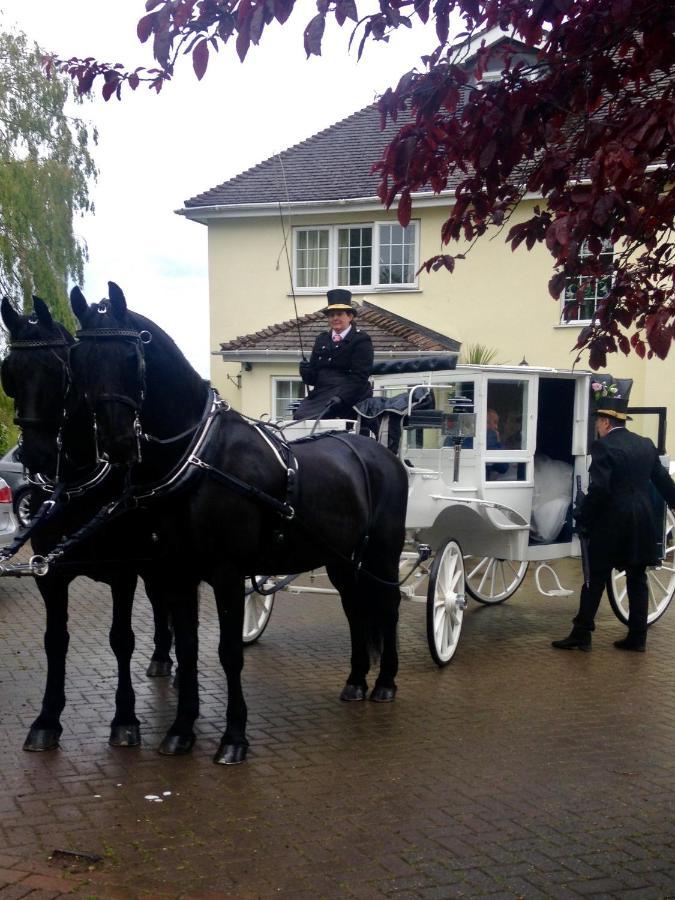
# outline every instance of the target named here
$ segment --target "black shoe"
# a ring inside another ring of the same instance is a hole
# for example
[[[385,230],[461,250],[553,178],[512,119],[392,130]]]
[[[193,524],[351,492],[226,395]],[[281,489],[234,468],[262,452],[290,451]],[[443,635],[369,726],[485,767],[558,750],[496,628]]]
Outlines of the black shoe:
[[[551,646],[557,649],[570,650],[577,649],[586,652],[590,652],[592,648],[592,641],[590,632],[583,630],[573,629],[568,637],[560,640],[552,641]]]
[[[640,652],[646,652],[646,640],[647,639],[633,636],[629,635],[625,638],[614,642],[614,646],[618,649],[627,651]]]

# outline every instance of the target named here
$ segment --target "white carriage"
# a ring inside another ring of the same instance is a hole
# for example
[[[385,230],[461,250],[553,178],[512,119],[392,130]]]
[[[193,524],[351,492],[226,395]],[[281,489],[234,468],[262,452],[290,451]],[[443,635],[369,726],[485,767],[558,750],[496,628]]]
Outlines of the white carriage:
[[[458,366],[452,370],[374,376],[375,393],[384,396],[407,394],[408,402],[398,452],[409,473],[406,549],[401,560],[401,577],[410,576],[400,589],[409,599],[427,603],[427,638],[433,660],[442,667],[452,659],[457,647],[468,596],[485,605],[506,601],[522,583],[531,562],[536,565],[535,584],[542,594],[555,595],[578,593],[562,587],[551,562],[566,557],[580,557],[581,547],[573,529],[572,508],[576,488],[587,489],[590,442],[594,435],[594,421],[590,413],[590,373],[520,366]],[[655,514],[663,524],[662,565],[649,570],[650,625],[664,613],[675,591],[675,521],[663,502],[655,498]],[[258,640],[270,617],[274,593],[264,596],[254,592],[248,597],[244,635],[246,644]],[[624,573],[615,570],[608,590],[611,607],[620,620],[627,624],[628,610]],[[355,427],[342,420],[323,420],[317,423],[292,423],[283,430],[288,440],[318,431]],[[268,579],[267,588],[303,592],[332,592],[314,585],[282,585],[280,579]],[[431,408],[415,411],[413,399],[427,393]],[[666,431],[659,428],[660,442]]]

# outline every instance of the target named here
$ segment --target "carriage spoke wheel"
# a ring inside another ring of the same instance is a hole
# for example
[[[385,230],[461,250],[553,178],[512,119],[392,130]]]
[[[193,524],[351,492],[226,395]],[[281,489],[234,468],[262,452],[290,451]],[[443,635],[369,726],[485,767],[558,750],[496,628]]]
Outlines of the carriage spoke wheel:
[[[490,557],[479,557],[466,555],[464,559],[466,572],[466,589],[470,596],[477,601],[484,604],[500,604],[513,595],[523,581],[530,565],[527,561],[516,561]]]
[[[667,510],[663,559],[660,565],[647,568],[648,595],[648,625],[653,624],[664,614],[675,592],[675,516],[671,510]],[[629,610],[625,571],[613,570],[608,586],[608,595],[611,607],[615,614],[624,624],[628,624]]]
[[[439,550],[432,564],[429,579],[427,598],[427,637],[431,655],[438,666],[444,666],[448,664],[456,651],[460,635],[466,603],[465,592],[464,563],[461,548],[455,540],[448,540]]]
[[[275,593],[264,595],[254,592],[245,597],[244,618],[242,638],[244,645],[249,645],[254,643],[260,638],[268,624],[271,616],[274,603]],[[265,589],[271,587],[271,582],[266,582]]]

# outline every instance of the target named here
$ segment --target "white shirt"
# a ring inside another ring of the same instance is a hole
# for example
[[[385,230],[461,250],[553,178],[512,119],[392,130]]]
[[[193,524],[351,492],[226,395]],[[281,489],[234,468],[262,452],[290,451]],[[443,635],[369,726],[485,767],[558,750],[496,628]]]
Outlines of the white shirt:
[[[332,329],[331,337],[333,341],[338,334],[341,341],[348,335],[352,328],[351,323],[345,330],[339,333]]]

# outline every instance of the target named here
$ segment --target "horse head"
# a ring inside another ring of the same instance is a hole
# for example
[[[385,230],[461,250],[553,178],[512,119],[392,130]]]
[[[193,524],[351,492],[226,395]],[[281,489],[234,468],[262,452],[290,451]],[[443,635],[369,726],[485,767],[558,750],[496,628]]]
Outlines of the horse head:
[[[71,367],[74,381],[82,391],[94,419],[99,452],[113,464],[131,465],[140,460],[139,438],[140,430],[140,415],[145,393],[145,361],[142,343],[149,338],[149,333],[139,328],[128,311],[123,291],[113,282],[109,282],[109,298],[89,304],[77,286],[70,293],[71,307],[81,326],[76,335],[77,343],[71,353]]]
[[[141,441],[144,437],[143,472],[149,476],[154,470],[168,467],[189,441],[190,425],[198,426],[209,392],[208,385],[193,368],[172,339],[153,321],[128,309],[123,291],[114,283],[109,281],[109,297],[98,303],[88,304],[78,287],[71,292],[71,306],[81,326],[77,334],[78,342],[71,355],[73,379],[80,386],[95,417],[99,450],[111,463],[132,466],[141,460]]]
[[[34,310],[31,316],[19,314],[5,296],[0,305],[2,319],[9,334],[9,353],[3,361],[0,371],[3,389],[14,401],[15,409],[14,422],[21,427],[23,435],[21,451],[22,461],[29,471],[51,476],[55,474],[59,455],[58,436],[64,425],[65,411],[64,405],[69,385],[69,376],[67,358],[73,339],[65,327],[54,321],[46,303],[38,297],[33,297]]]

